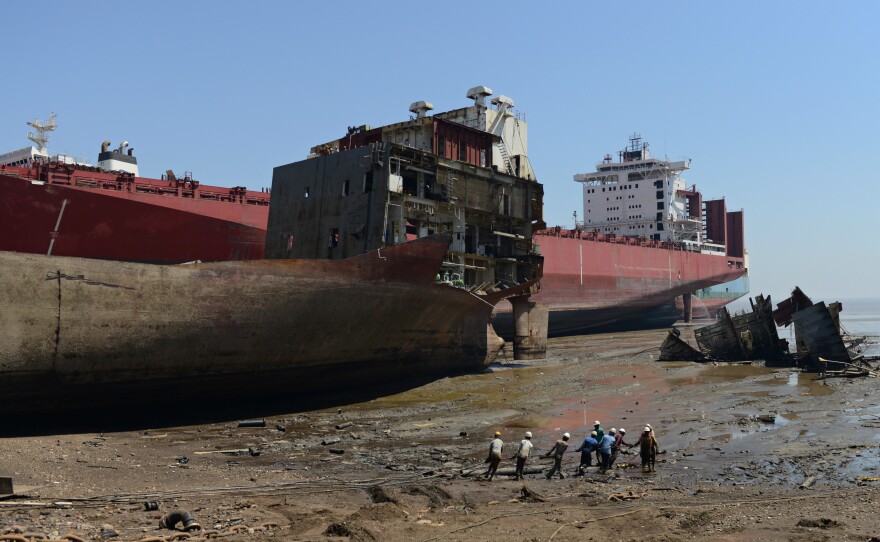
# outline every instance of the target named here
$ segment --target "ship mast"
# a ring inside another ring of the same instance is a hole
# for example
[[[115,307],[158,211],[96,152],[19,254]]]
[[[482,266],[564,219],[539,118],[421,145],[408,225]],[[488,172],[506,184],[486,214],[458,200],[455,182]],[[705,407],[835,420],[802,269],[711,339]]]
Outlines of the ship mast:
[[[56,115],[53,111],[49,116],[49,120],[45,124],[36,119],[26,123],[33,128],[34,128],[35,132],[28,132],[28,139],[37,144],[39,153],[47,153],[46,144],[49,140],[47,133],[56,129]]]

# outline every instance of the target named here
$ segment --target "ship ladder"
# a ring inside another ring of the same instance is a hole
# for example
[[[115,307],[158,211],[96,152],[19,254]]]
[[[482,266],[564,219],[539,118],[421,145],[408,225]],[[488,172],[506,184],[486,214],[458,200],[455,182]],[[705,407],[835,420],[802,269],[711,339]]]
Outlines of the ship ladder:
[[[514,175],[513,166],[507,151],[506,146],[502,140],[499,144],[499,151],[501,155],[503,161],[508,174],[512,176]]]

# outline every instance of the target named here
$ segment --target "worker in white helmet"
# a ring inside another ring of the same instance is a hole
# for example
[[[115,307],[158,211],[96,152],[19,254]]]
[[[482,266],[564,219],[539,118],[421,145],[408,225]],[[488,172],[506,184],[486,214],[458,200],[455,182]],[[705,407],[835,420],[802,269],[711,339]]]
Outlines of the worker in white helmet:
[[[605,430],[601,426],[601,422],[598,420],[594,420],[594,427],[593,431],[597,432],[596,438],[598,443],[600,443],[605,435]],[[601,468],[602,463],[602,459],[600,453],[598,446],[595,452],[597,463]]]
[[[612,451],[610,461],[610,465],[612,468],[623,445],[630,446],[629,444],[624,441],[626,431],[623,427],[617,430],[612,429],[610,434],[613,434],[615,437],[615,441],[612,445]]]
[[[552,456],[554,459],[554,465],[546,475],[547,480],[551,479],[554,474],[558,473],[561,480],[564,479],[565,475],[562,469],[561,464],[563,456],[569,445],[570,434],[566,431],[562,436],[562,438],[555,443],[553,447],[544,457],[548,457]]]
[[[613,443],[615,442],[615,434],[616,430],[612,429],[609,433],[604,436],[599,442],[599,451],[601,460],[600,464],[599,473],[604,474],[611,468],[610,461]]]
[[[484,476],[487,479],[492,480],[500,463],[503,446],[503,442],[501,439],[501,431],[495,431],[494,438],[490,444],[488,456],[485,462],[489,464],[489,466]]]
[[[586,437],[580,447],[578,447],[574,452],[581,452],[580,462],[577,473],[579,475],[583,475],[586,468],[592,466],[592,459],[593,453],[598,449],[597,432],[593,431]]]
[[[659,446],[654,436],[650,427],[646,426],[638,441],[633,446],[640,446],[640,454],[642,462],[642,468],[643,472],[653,472],[655,469],[656,455],[659,450]]]
[[[533,447],[531,440],[532,436],[531,432],[527,431],[524,436],[514,457],[516,461],[515,480],[523,480],[523,471],[527,460]]]

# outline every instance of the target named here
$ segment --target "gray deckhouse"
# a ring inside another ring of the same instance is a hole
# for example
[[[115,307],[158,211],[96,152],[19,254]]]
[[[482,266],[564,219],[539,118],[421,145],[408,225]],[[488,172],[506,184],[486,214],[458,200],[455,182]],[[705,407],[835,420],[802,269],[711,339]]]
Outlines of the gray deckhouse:
[[[524,119],[511,111],[514,102],[503,95],[492,100],[493,109],[484,104],[491,91],[485,87],[476,87],[468,92],[475,105],[427,117],[431,104],[419,101],[411,105],[412,117],[408,121],[377,128],[367,126],[351,127],[344,137],[312,148],[308,159],[274,168],[266,248],[266,258],[341,259],[440,232],[452,232],[453,238],[440,279],[476,291],[490,293],[507,289],[541,277],[542,260],[532,244],[533,228],[545,228],[542,217],[543,187],[536,180],[527,156],[527,127]]]

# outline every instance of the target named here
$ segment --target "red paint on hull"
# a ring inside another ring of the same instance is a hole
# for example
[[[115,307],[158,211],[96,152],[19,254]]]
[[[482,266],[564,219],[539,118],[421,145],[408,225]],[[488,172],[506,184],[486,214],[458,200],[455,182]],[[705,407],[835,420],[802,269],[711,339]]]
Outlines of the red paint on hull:
[[[544,258],[544,270],[540,292],[531,298],[550,307],[550,335],[579,333],[604,325],[642,319],[647,311],[655,311],[673,303],[677,296],[736,279],[746,272],[741,259],[686,251],[669,244],[642,242],[632,239],[597,236],[578,238],[565,230],[558,235],[537,235],[535,239]],[[496,309],[497,313],[509,312],[510,307],[503,304]],[[502,317],[497,327],[501,335],[506,335]]]
[[[536,297],[554,310],[597,308],[620,304],[651,307],[685,293],[736,279],[746,273],[740,259],[697,253],[671,248],[659,248],[588,239],[538,235],[536,240],[545,259],[542,291]]]
[[[103,173],[74,171],[68,182],[59,182],[38,170],[20,170],[8,168],[0,172],[0,229],[4,234],[0,239],[0,250],[42,254],[47,254],[57,224],[58,228],[52,248],[52,255],[158,263],[175,263],[198,260],[207,261],[246,260],[263,258],[268,208],[268,194],[202,186],[197,196],[178,195],[193,192],[174,189],[172,182],[149,179],[136,179],[120,184],[116,175]],[[166,189],[167,193],[145,193],[138,191]],[[112,188],[93,187],[96,182],[106,184]],[[257,204],[243,203],[246,198],[258,200]]]

